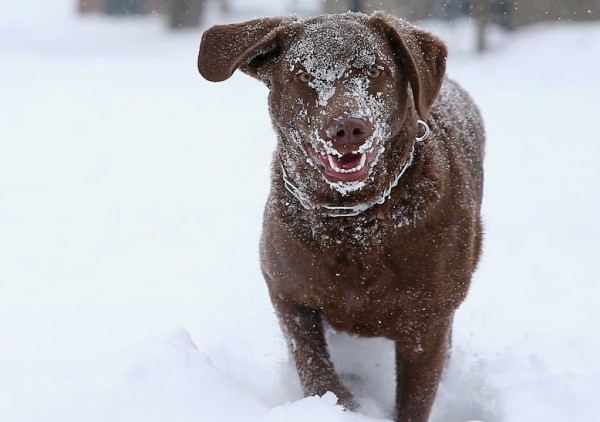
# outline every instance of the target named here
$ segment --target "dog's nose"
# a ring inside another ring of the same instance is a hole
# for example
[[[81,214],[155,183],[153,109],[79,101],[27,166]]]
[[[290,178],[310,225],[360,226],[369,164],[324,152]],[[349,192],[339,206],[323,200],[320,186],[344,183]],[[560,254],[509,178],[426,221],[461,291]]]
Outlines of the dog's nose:
[[[364,120],[356,118],[342,118],[333,120],[326,131],[327,136],[332,142],[335,149],[342,154],[350,153],[358,150],[360,146],[364,144],[366,140],[370,135],[369,125]]]

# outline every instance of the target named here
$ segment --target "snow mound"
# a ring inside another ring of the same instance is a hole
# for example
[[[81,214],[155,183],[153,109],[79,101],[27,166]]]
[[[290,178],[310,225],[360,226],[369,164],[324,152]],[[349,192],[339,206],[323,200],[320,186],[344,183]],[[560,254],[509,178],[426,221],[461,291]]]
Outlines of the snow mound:
[[[207,354],[197,349],[187,331],[179,329],[152,338],[132,349],[78,372],[31,379],[15,385],[0,394],[0,414],[5,421],[112,421],[160,421],[181,422],[193,420],[212,421],[233,421],[292,422],[312,419],[345,422],[367,422],[376,420],[345,411],[337,403],[337,398],[331,393],[318,397],[310,397],[271,408],[259,398],[215,366]]]
[[[136,347],[98,365],[86,369],[82,372],[35,379],[16,385],[0,394],[0,413],[2,420],[19,421],[139,421],[240,420],[257,420],[268,411],[258,399],[242,389],[214,366],[208,356],[196,348],[186,330],[177,330],[151,339]]]

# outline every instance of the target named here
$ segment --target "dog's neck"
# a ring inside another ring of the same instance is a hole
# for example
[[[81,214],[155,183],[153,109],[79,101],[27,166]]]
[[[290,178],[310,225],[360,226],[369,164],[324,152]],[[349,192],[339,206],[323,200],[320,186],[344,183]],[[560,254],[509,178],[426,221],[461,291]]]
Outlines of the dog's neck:
[[[414,159],[416,144],[425,141],[429,135],[429,128],[426,122],[418,119],[417,126],[423,127],[424,135],[416,137],[411,148],[411,152],[405,162],[400,166],[395,175],[387,187],[377,199],[352,206],[345,206],[323,205],[313,203],[298,187],[291,182],[283,164],[280,164],[282,173],[282,177],[285,187],[299,202],[306,210],[318,210],[324,215],[330,217],[352,217],[357,216],[376,205],[382,205],[390,196],[391,192],[398,184],[401,178],[412,164]]]

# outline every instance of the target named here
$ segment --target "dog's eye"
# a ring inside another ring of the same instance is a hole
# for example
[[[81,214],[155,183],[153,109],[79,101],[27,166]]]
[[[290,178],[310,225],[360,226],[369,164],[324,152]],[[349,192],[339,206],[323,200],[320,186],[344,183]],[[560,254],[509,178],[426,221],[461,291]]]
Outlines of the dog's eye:
[[[379,77],[383,72],[383,68],[380,66],[374,65],[369,68],[367,72],[369,78],[371,79],[375,79]]]
[[[298,80],[303,83],[307,83],[311,81],[312,81],[313,77],[310,73],[306,71],[302,71],[296,75],[297,80]]]

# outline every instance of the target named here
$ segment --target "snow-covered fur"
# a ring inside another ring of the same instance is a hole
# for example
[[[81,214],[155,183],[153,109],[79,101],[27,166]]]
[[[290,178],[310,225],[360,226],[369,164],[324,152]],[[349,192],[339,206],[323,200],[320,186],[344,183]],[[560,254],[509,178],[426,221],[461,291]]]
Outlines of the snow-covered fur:
[[[269,86],[269,109],[279,141],[274,155],[271,192],[266,206],[260,257],[270,296],[288,340],[305,394],[312,395],[333,391],[347,409],[357,408],[351,393],[340,381],[331,363],[323,333],[323,324],[360,336],[384,336],[397,342],[397,421],[427,421],[450,342],[453,313],[465,297],[480,254],[482,234],[480,210],[482,196],[484,133],[480,114],[468,95],[457,85],[444,77],[447,51],[441,39],[384,13],[339,15],[325,15],[301,21],[288,17],[259,19],[237,24],[213,26],[203,34],[198,62],[200,73],[210,81],[223,81],[239,68]],[[416,142],[422,130],[417,120],[426,121],[432,132],[424,142]]]

